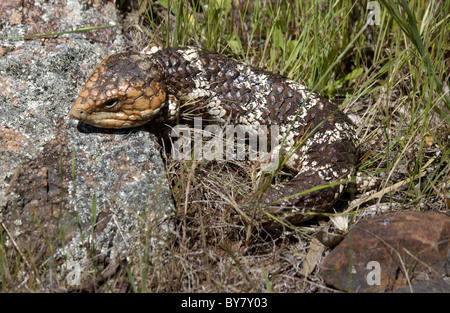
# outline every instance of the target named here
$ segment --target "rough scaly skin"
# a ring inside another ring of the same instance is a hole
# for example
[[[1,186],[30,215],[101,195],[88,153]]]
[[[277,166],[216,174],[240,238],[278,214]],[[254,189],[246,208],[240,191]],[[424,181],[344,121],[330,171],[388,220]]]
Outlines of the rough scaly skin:
[[[180,102],[204,107],[203,116],[220,124],[261,125],[278,125],[280,130],[278,138],[281,142],[285,138],[283,149],[286,153],[301,141],[303,142],[285,165],[298,174],[290,181],[272,187],[263,199],[263,209],[271,214],[294,224],[306,219],[305,212],[325,212],[338,200],[344,189],[345,183],[310,192],[287,199],[282,199],[319,186],[335,182],[349,180],[353,174],[356,160],[356,138],[353,124],[334,104],[299,83],[269,72],[243,64],[225,56],[190,47],[154,49],[142,54],[121,53],[110,56],[98,65],[70,111],[72,117],[89,124],[104,128],[122,128],[139,126],[152,120],[171,121],[179,114],[179,107],[164,101],[173,94]],[[262,223],[271,223],[263,214]]]

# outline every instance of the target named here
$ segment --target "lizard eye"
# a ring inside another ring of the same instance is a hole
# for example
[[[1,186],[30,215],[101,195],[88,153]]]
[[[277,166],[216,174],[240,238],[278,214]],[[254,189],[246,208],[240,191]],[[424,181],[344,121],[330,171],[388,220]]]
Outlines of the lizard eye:
[[[111,109],[115,107],[117,105],[118,101],[116,100],[109,100],[102,106],[106,109]]]

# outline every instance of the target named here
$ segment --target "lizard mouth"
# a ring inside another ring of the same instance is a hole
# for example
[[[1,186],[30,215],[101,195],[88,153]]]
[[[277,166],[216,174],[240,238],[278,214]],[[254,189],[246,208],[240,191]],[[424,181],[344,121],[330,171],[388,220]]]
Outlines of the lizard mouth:
[[[125,120],[120,119],[116,118],[121,115],[120,114],[109,112],[92,112],[88,114],[85,110],[77,109],[76,107],[72,107],[69,113],[69,116],[74,119],[78,120],[84,123],[94,126],[102,128],[114,128],[118,129],[120,128],[133,127]]]
[[[156,109],[143,111],[138,114],[132,114],[130,115],[120,111],[114,112],[107,112],[103,111],[95,112],[88,112],[84,109],[78,108],[74,105],[69,112],[69,116],[74,119],[78,120],[84,123],[101,128],[112,128],[117,129],[137,127],[142,125],[152,119],[155,115],[159,113],[160,109],[158,108]]]

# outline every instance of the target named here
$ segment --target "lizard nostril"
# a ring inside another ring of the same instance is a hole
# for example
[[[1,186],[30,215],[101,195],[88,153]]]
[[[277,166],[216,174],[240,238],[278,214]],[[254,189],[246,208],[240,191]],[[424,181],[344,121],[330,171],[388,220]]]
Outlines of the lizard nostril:
[[[83,114],[84,116],[84,111],[82,110],[77,110],[73,108],[69,111],[69,116],[72,118],[79,119]]]

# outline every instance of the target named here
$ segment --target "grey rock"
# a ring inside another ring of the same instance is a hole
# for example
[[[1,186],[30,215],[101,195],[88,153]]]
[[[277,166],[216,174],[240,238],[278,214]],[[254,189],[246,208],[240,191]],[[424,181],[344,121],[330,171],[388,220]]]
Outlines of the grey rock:
[[[138,236],[151,231],[150,245],[155,249],[164,247],[171,230],[171,217],[175,211],[158,145],[145,130],[131,130],[120,132],[105,132],[80,125],[69,118],[67,113],[94,67],[107,55],[124,49],[124,41],[117,27],[92,32],[69,34],[49,39],[13,40],[0,39],[0,219],[13,237],[6,241],[15,240],[23,252],[40,247],[47,251],[53,251],[52,257],[59,276],[64,278],[68,270],[64,263],[70,260],[79,263],[81,270],[89,270],[92,262],[87,259],[93,255],[114,259],[123,258],[143,248]],[[70,6],[61,4],[49,5],[38,1],[0,3],[0,33],[12,36],[33,34],[73,29],[88,25],[106,25],[119,22],[115,12],[110,6],[88,7],[81,1],[70,1]],[[13,20],[17,12],[21,16],[36,14],[33,19]],[[44,264],[49,260],[39,260]]]

